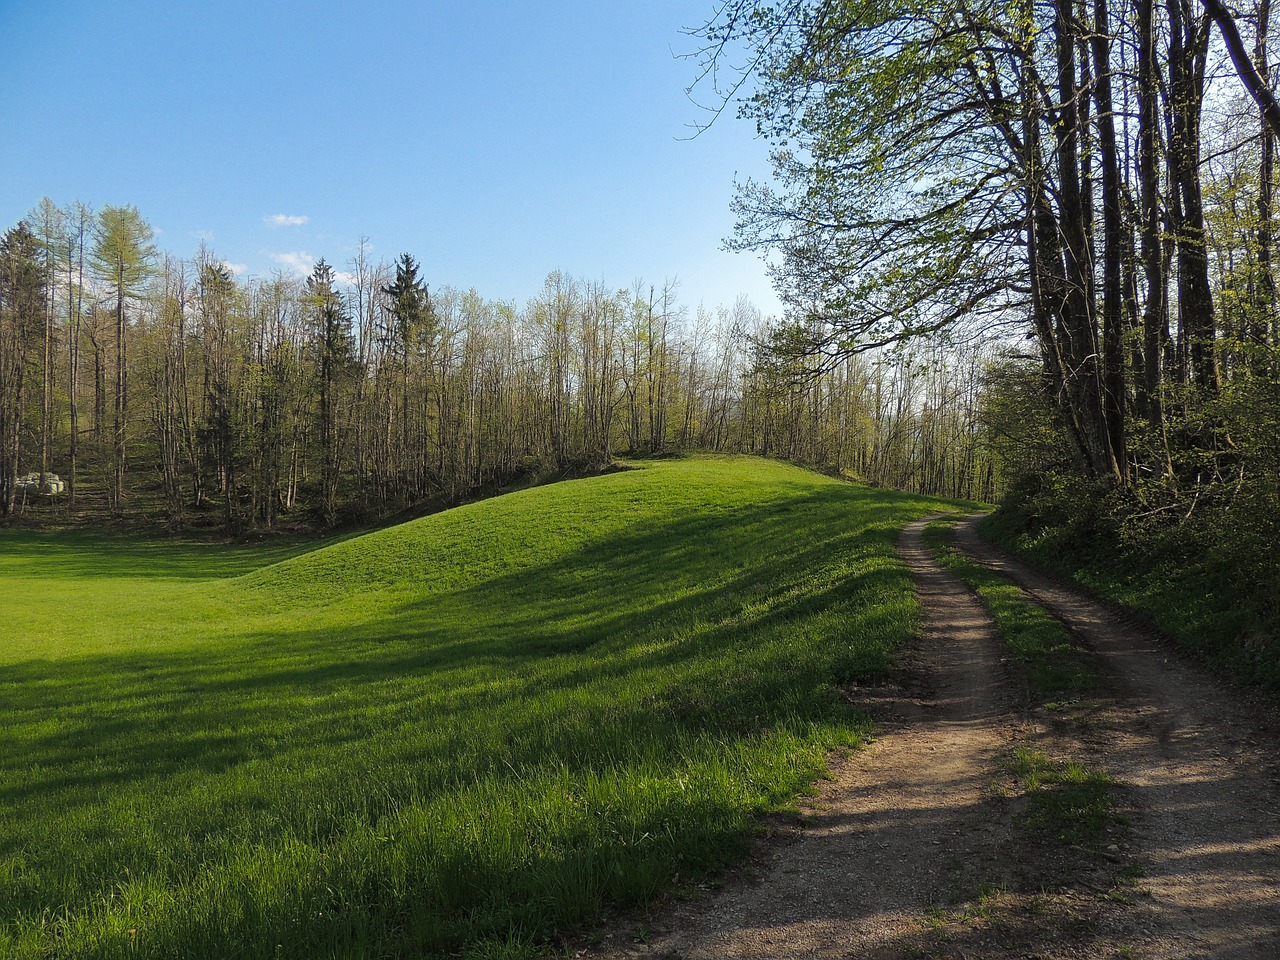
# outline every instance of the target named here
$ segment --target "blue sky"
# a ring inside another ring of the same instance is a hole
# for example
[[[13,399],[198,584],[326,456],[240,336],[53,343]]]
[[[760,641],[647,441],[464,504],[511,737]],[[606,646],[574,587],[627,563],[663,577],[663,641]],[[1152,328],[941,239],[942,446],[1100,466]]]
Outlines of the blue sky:
[[[59,203],[135,204],[156,230],[162,250],[191,256],[202,238],[225,261],[259,275],[304,268],[321,255],[341,268],[367,235],[375,260],[412,252],[432,284],[475,288],[485,296],[524,302],[554,268],[619,287],[678,278],[683,303],[729,306],[742,293],[768,313],[779,310],[760,259],[719,250],[732,228],[733,177],[768,175],[767,149],[748,124],[727,113],[704,135],[685,140],[704,115],[683,93],[697,73],[694,61],[677,58],[697,45],[681,29],[699,24],[713,11],[708,0],[493,2],[224,2],[215,4],[149,0],[0,0],[0,230],[13,224],[46,195]]]

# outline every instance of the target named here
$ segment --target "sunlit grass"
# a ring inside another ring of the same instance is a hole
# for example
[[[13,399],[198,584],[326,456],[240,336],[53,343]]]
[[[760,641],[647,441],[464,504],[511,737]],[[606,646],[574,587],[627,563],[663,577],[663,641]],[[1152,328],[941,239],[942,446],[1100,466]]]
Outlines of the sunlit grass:
[[[838,680],[881,674],[916,624],[912,583],[892,548],[896,530],[937,502],[844,484],[774,462],[701,458],[650,464],[642,469],[521,492],[300,554],[298,547],[208,547],[103,536],[0,532],[4,627],[0,647],[0,956],[19,958],[516,956],[615,905],[646,901],[679,877],[701,876],[742,854],[757,813],[788,803],[819,773],[829,748],[858,744],[867,726],[835,693]]]

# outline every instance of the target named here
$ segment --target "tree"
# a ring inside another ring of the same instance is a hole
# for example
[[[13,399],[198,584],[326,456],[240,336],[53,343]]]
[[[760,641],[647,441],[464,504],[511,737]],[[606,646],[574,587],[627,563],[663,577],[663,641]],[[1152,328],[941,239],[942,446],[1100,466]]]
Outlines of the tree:
[[[123,502],[127,452],[126,436],[128,407],[127,373],[128,369],[127,304],[140,294],[142,285],[151,274],[156,251],[152,230],[134,206],[106,206],[99,213],[91,262],[114,302],[115,328],[115,378],[111,498],[117,510]]]
[[[200,313],[205,365],[204,383],[205,401],[201,432],[208,461],[215,466],[217,486],[223,498],[223,520],[228,533],[237,533],[240,527],[238,468],[240,459],[240,398],[235,395],[235,381],[245,365],[237,349],[234,326],[234,313],[239,293],[232,274],[224,265],[205,252],[198,266],[196,298]]]
[[[50,281],[46,286],[42,359],[42,381],[40,435],[40,474],[50,473],[54,414],[54,353],[58,308],[57,285],[51,281],[59,274],[64,252],[69,253],[66,240],[67,226],[64,213],[49,197],[43,197],[28,218],[39,238],[45,274]]]
[[[1161,457],[1132,449],[1129,432],[1131,396],[1160,434],[1166,425],[1164,347],[1172,341],[1180,379],[1194,385],[1198,403],[1213,403],[1218,391],[1217,312],[1209,279],[1201,185],[1201,114],[1205,90],[1208,20],[1191,12],[1189,0],[1166,0],[1162,19],[1151,0],[1137,0],[1137,144],[1122,143],[1115,117],[1132,115],[1128,43],[1111,41],[1126,20],[1105,1],[1056,0],[1052,4],[906,0],[869,4],[856,0],[792,0],[779,4],[726,0],[703,30],[704,77],[712,77],[730,45],[747,44],[758,87],[741,109],[774,144],[775,185],[747,182],[738,189],[735,247],[779,253],[776,281],[793,318],[814,334],[793,349],[827,358],[946,330],[958,324],[985,329],[1026,322],[1038,345],[1047,383],[1080,468],[1087,476],[1122,485],[1131,482],[1135,457],[1143,470],[1157,469]],[[1138,155],[1138,189],[1134,191],[1123,156]],[[1180,327],[1172,340],[1167,332],[1170,303],[1176,304]],[[1140,224],[1141,259],[1132,248],[1132,222]],[[1177,260],[1170,270],[1168,237]],[[1143,337],[1134,334],[1142,310]]]
[[[421,477],[420,465],[410,466],[411,449],[410,384],[411,358],[416,348],[423,347],[429,355],[435,336],[428,286],[419,276],[419,265],[407,251],[396,262],[394,280],[380,290],[386,299],[388,321],[384,334],[391,351],[398,359],[400,407],[399,456],[401,467],[401,484],[410,486],[410,496],[422,496],[425,492],[421,483],[410,484],[408,474],[414,473]]]
[[[77,490],[80,428],[79,413],[80,340],[84,308],[86,240],[94,222],[93,212],[85,205],[77,202],[66,208],[63,214],[68,227],[66,232],[67,300],[68,328],[67,332],[68,352],[67,381],[68,385],[69,427],[68,471],[66,479],[69,509],[75,509]]]
[[[45,299],[48,276],[44,266],[39,241],[23,222],[6,233],[0,243],[0,517],[13,513],[20,458],[25,397],[24,391],[36,346],[41,341],[45,325]]]
[[[306,281],[304,297],[312,332],[312,343],[317,369],[319,396],[318,422],[321,463],[321,509],[327,523],[336,523],[338,506],[338,489],[341,470],[342,434],[339,413],[339,390],[354,361],[354,341],[349,313],[343,296],[336,288],[336,274],[323,258],[316,263]]]
[[[1233,17],[1221,0],[1202,0],[1207,13],[1219,27],[1230,57],[1243,85],[1258,105],[1263,122],[1275,136],[1280,136],[1280,105],[1268,82],[1265,49],[1269,5],[1264,1],[1259,17],[1257,57],[1256,63],[1247,52]]]
[[[150,325],[151,348],[144,357],[143,370],[147,405],[151,414],[165,497],[171,525],[177,526],[183,522],[185,510],[183,483],[184,467],[191,462],[188,449],[190,396],[186,356],[187,314],[190,298],[189,280],[185,263],[166,255],[163,262],[161,295],[154,323]]]

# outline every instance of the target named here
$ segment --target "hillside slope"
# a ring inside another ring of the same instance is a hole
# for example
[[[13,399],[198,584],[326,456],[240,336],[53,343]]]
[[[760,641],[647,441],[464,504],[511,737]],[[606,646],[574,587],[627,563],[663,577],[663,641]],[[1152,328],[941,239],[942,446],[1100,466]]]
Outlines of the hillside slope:
[[[0,955],[19,957],[215,957],[414,956],[527,947],[617,905],[651,898],[673,880],[715,869],[743,851],[755,813],[787,803],[817,774],[830,747],[855,744],[866,728],[834,692],[838,681],[883,671],[916,622],[911,582],[892,548],[896,529],[937,502],[848,485],[766,460],[694,459],[520,492],[325,547],[239,575],[215,554],[203,579],[193,558],[169,564],[162,545],[123,542],[113,553],[45,539],[38,569],[28,569],[22,533],[0,536],[8,614],[24,628],[0,649],[0,877]]]

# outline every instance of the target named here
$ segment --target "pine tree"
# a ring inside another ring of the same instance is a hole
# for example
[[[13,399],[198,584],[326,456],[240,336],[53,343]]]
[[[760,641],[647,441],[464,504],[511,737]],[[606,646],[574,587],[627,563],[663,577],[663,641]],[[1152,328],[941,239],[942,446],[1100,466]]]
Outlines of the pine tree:
[[[381,290],[386,297],[390,320],[386,335],[394,354],[398,352],[400,379],[400,471],[402,485],[410,487],[409,496],[422,496],[425,492],[421,483],[413,483],[411,475],[422,476],[423,471],[410,465],[410,360],[416,340],[420,339],[425,342],[429,350],[434,337],[428,288],[418,275],[419,265],[409,253],[403,253],[397,261],[395,280]]]
[[[326,522],[332,525],[337,519],[338,488],[341,469],[341,433],[338,413],[339,385],[354,362],[354,340],[351,328],[351,319],[344,297],[335,287],[336,276],[331,266],[322,258],[315,266],[306,283],[304,298],[310,316],[319,381],[319,436],[321,452],[321,506]]]
[[[21,449],[21,438],[25,383],[44,330],[47,273],[43,264],[39,242],[23,222],[6,233],[0,243],[0,516],[8,516],[13,512]]]

